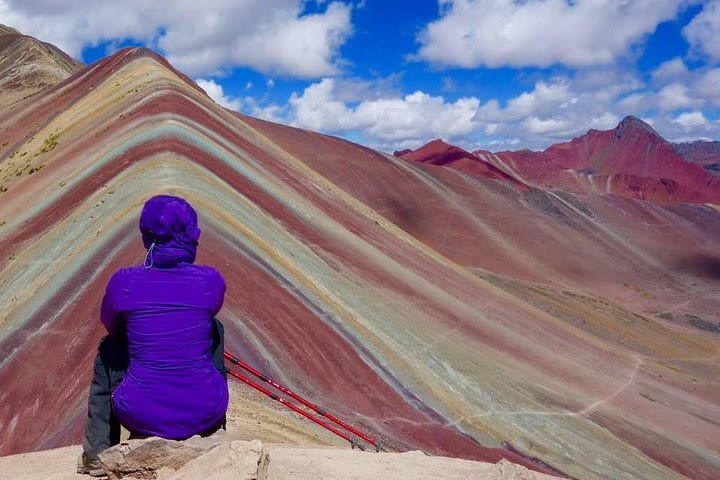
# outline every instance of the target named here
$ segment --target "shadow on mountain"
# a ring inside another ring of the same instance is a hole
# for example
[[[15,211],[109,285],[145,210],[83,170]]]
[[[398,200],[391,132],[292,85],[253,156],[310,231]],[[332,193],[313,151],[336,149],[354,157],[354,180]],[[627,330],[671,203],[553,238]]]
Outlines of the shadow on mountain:
[[[676,264],[675,267],[678,271],[702,277],[707,279],[720,281],[720,258],[712,255],[702,254],[698,254],[686,257]]]

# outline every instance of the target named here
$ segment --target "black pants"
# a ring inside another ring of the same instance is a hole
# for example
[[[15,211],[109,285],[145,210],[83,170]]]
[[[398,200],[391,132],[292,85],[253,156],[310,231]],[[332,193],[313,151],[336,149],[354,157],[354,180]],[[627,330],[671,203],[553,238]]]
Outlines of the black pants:
[[[129,365],[129,357],[126,340],[126,336],[123,332],[113,335],[107,335],[100,343],[95,361],[92,381],[90,387],[88,402],[88,419],[85,430],[83,442],[83,450],[89,457],[94,458],[102,451],[120,442],[120,423],[112,408],[111,394],[122,381]],[[223,357],[224,345],[224,326],[215,318],[213,321],[212,338],[213,361],[216,368],[227,378]]]

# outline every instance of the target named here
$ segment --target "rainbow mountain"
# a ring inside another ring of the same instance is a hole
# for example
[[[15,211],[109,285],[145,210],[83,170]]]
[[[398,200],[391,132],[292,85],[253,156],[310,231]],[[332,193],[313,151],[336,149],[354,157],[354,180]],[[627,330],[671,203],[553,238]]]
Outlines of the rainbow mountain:
[[[712,479],[720,477],[720,214],[714,204],[655,203],[613,194],[572,193],[464,173],[456,169],[405,160],[337,138],[249,117],[218,106],[191,80],[148,49],[126,48],[2,108],[0,117],[0,456],[80,442],[93,357],[103,330],[97,313],[106,282],[116,268],[142,262],[145,253],[136,229],[140,206],[152,195],[166,193],[184,196],[198,209],[203,230],[198,261],[216,266],[227,279],[228,291],[220,318],[226,327],[228,349],[383,441],[389,450],[419,449],[432,454],[493,461],[503,457],[538,470],[579,478]]]

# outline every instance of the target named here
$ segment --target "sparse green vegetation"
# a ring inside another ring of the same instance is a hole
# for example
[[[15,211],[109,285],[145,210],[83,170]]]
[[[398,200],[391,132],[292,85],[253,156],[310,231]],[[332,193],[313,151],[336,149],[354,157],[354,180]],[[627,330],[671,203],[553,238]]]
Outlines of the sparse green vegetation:
[[[35,167],[31,168],[30,169],[28,173],[28,174],[32,174],[39,171],[46,166],[44,165],[46,164],[41,164]]]
[[[21,177],[27,168],[28,169],[32,169],[28,159],[28,163],[27,163],[18,170],[13,173],[15,173],[15,177]],[[36,171],[37,169],[38,168],[33,169]]]
[[[111,126],[108,126],[103,129],[103,130],[96,133],[95,136],[98,137],[103,135],[109,131],[110,127]]]
[[[60,135],[60,131],[56,131],[49,135],[44,141],[43,146],[36,155],[43,154],[51,151],[55,149],[58,144],[58,139]]]

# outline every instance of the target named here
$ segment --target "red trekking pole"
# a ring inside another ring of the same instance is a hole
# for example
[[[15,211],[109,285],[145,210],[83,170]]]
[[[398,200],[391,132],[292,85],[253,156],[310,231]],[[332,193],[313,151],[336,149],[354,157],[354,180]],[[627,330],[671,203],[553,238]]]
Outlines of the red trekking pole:
[[[344,439],[350,442],[352,448],[358,447],[362,450],[365,450],[364,446],[360,443],[341,432],[330,425],[317,418],[284,399],[273,393],[269,390],[256,383],[231,369],[227,368],[225,369],[230,375],[263,393],[272,399],[279,402],[288,408],[302,415],[311,421],[325,428]]]
[[[302,404],[346,430],[361,438],[374,446],[378,453],[383,447],[380,442],[373,439],[357,429],[339,419],[332,414],[310,402],[286,387],[278,383],[226,351],[223,356],[232,363],[240,367],[294,399]],[[312,416],[312,421],[318,424],[318,419]],[[349,440],[345,435],[339,434],[347,440]],[[330,430],[336,432],[331,426]],[[304,411],[303,415],[307,416]]]

